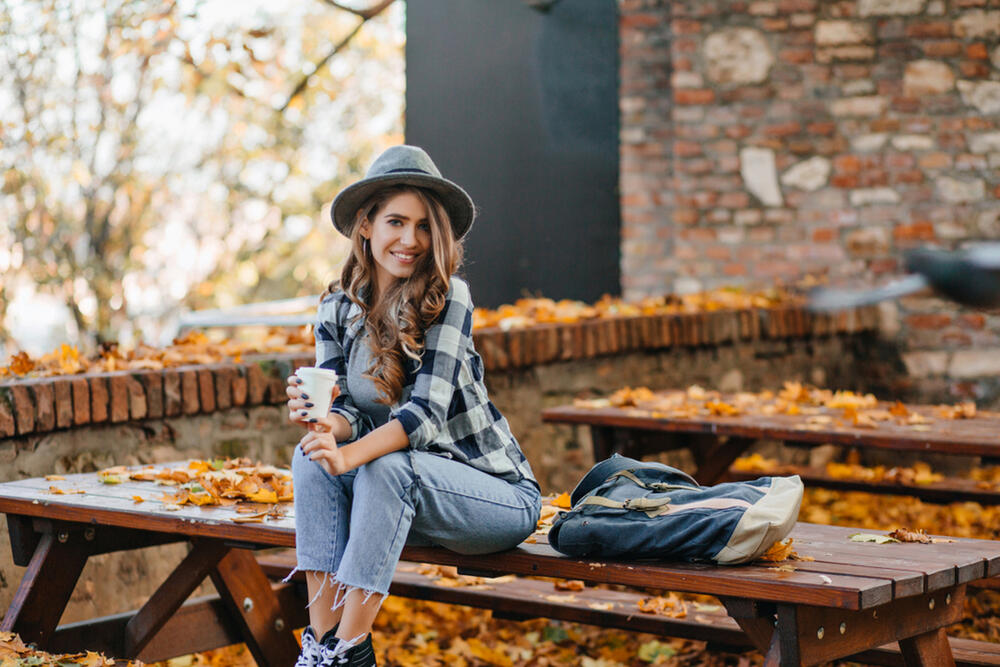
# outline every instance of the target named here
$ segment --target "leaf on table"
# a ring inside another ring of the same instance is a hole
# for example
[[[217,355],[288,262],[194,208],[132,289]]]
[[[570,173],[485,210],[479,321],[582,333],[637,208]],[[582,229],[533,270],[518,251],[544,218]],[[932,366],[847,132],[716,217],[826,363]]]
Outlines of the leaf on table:
[[[796,571],[795,567],[789,564],[782,565],[773,567],[769,567],[768,570],[774,571],[791,573]]]
[[[889,413],[893,416],[902,417],[906,417],[910,415],[910,412],[903,403],[897,400],[889,409]]]
[[[651,596],[640,599],[637,603],[639,610],[644,613],[655,614],[667,616],[674,618],[685,618],[687,615],[687,606],[684,600],[679,597],[676,593],[670,593],[666,596]]]
[[[164,503],[161,508],[166,511],[179,511],[181,508],[181,506],[175,503]]]
[[[567,591],[580,591],[584,590],[585,586],[584,582],[581,580],[558,580],[554,582],[554,587],[556,590]]]
[[[103,484],[112,485],[120,484],[122,480],[118,475],[105,473],[98,473],[98,481]]]
[[[792,546],[793,539],[789,537],[782,540],[777,541],[769,547],[765,553],[760,556],[759,560],[770,562],[778,562],[786,560],[793,553]]]
[[[899,542],[912,543],[931,543],[932,539],[921,529],[914,531],[904,528],[897,528],[889,533],[888,536]]]
[[[564,595],[556,595],[547,595],[543,596],[545,600],[555,603],[568,603],[575,602],[579,599],[574,594]]]
[[[898,543],[898,540],[888,535],[869,533],[856,533],[849,536],[850,541],[856,542],[881,544],[892,543]]]
[[[135,503],[139,503],[144,502],[144,498],[138,495],[133,495],[132,498]]]
[[[615,604],[612,602],[606,602],[600,603],[596,602],[592,602],[587,605],[590,609],[602,611],[608,611],[614,608]]]
[[[551,504],[555,507],[565,509],[570,509],[571,505],[570,494],[567,492],[563,492],[554,499],[553,499]]]
[[[66,477],[62,475],[51,474],[44,477],[45,481],[65,481]]]

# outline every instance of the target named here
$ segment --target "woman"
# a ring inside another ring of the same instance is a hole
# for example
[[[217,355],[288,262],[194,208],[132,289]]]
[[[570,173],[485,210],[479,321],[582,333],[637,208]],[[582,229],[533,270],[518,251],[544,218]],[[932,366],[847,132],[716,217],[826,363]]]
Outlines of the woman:
[[[321,300],[315,332],[318,366],[335,370],[340,377],[328,418],[305,421],[304,408],[312,406],[293,375],[287,389],[290,418],[309,426],[293,458],[298,569],[305,571],[310,598],[310,627],[304,631],[300,665],[375,665],[370,629],[389,586],[404,543],[441,546],[463,553],[485,553],[515,547],[534,530],[540,509],[539,486],[507,422],[489,400],[483,380],[483,367],[471,336],[473,307],[467,283],[453,275],[462,261],[462,239],[474,220],[474,205],[463,189],[443,177],[423,149],[398,145],[379,155],[364,179],[339,193],[330,212],[336,229],[351,239],[352,250],[338,282],[332,283]]]

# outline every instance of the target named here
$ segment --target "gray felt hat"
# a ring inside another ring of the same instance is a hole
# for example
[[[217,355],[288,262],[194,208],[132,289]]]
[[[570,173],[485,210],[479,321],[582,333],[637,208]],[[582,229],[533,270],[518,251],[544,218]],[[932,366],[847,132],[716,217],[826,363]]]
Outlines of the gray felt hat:
[[[389,148],[379,155],[368,170],[364,179],[347,187],[337,195],[331,208],[331,218],[336,229],[346,236],[350,235],[351,229],[360,206],[373,194],[384,187],[404,184],[428,189],[436,193],[449,215],[456,239],[462,238],[468,231],[475,217],[475,209],[471,197],[458,185],[444,178],[427,153],[422,148],[406,145],[397,145]]]

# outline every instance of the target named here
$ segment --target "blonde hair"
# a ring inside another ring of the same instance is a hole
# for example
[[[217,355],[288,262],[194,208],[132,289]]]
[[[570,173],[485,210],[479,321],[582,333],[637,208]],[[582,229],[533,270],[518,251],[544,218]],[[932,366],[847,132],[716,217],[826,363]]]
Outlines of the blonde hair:
[[[380,394],[379,402],[391,405],[399,400],[406,377],[405,362],[407,357],[420,364],[425,344],[425,333],[444,309],[450,278],[461,266],[463,251],[462,242],[455,238],[448,213],[433,191],[406,185],[395,185],[380,190],[363,203],[356,214],[350,235],[352,250],[343,268],[339,281],[331,282],[321,298],[325,298],[339,287],[352,302],[361,308],[370,342],[372,363],[366,373],[373,381]],[[360,234],[365,223],[372,224],[379,209],[390,199],[402,193],[413,193],[427,208],[431,239],[430,252],[422,254],[409,278],[394,281],[385,293],[379,294],[377,303],[370,303],[376,293],[376,265],[368,243]]]

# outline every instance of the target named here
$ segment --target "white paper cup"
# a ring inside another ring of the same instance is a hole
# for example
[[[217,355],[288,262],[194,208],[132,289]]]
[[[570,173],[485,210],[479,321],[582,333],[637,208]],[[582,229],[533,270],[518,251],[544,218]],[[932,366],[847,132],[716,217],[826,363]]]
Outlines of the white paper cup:
[[[302,380],[299,389],[309,397],[305,401],[313,403],[313,407],[306,409],[308,413],[307,418],[322,418],[328,416],[332,400],[333,389],[336,385],[338,376],[336,372],[328,369],[312,367],[299,367],[294,374]]]

